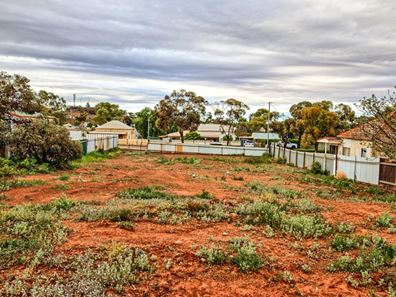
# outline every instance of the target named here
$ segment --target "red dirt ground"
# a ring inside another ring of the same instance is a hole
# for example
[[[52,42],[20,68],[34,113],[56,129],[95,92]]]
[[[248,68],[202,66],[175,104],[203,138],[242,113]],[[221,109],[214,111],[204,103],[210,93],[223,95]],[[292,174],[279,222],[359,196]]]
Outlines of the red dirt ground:
[[[346,283],[347,273],[330,273],[326,271],[327,264],[342,253],[328,252],[330,239],[299,241],[289,236],[276,233],[273,238],[267,238],[262,234],[263,227],[254,227],[250,230],[244,230],[233,222],[223,223],[205,223],[194,220],[182,225],[163,225],[147,220],[138,220],[134,231],[120,229],[115,223],[105,222],[79,222],[68,219],[65,223],[72,232],[65,243],[57,248],[58,252],[73,253],[116,242],[143,249],[152,256],[156,269],[150,277],[133,287],[126,288],[124,296],[368,296],[368,290],[364,288],[354,288]],[[78,201],[106,201],[112,199],[118,191],[127,188],[140,188],[146,186],[160,186],[166,190],[179,195],[194,195],[206,190],[220,200],[232,203],[242,202],[247,196],[245,188],[246,182],[256,180],[269,185],[279,185],[287,188],[301,191],[305,189],[319,187],[299,182],[292,173],[284,170],[285,165],[272,165],[274,170],[263,172],[233,172],[234,167],[255,167],[244,163],[229,163],[216,161],[207,156],[196,156],[202,160],[198,167],[187,164],[162,165],[157,162],[158,155],[148,155],[138,156],[125,154],[110,160],[86,164],[82,167],[73,171],[58,172],[51,174],[29,176],[28,179],[38,179],[46,181],[47,185],[13,189],[5,193],[8,197],[7,204],[14,205],[26,203],[46,203],[64,193],[68,198]],[[268,264],[257,272],[244,274],[232,265],[209,266],[201,262],[195,253],[199,246],[210,244],[210,240],[224,243],[232,237],[239,237],[248,235],[258,246],[258,250],[268,259]],[[308,192],[308,197],[324,208],[321,212],[328,223],[349,222],[355,224],[358,233],[373,234],[367,221],[376,217],[385,211],[390,211],[389,204],[328,200],[316,197],[314,192]],[[276,280],[276,274],[289,270],[294,279],[290,283]],[[320,247],[316,257],[311,258],[306,255],[306,251],[314,242],[319,243]],[[379,234],[391,242],[396,243],[396,235],[385,232]],[[306,274],[300,269],[301,264],[309,264],[313,270]],[[62,191],[56,190],[54,186],[67,183],[69,189]],[[71,179],[66,182],[58,179],[63,172],[69,174]],[[166,269],[163,262],[171,258],[172,264],[170,270]],[[232,176],[243,176],[243,181],[234,180]],[[305,247],[301,249],[293,247],[293,244]]]

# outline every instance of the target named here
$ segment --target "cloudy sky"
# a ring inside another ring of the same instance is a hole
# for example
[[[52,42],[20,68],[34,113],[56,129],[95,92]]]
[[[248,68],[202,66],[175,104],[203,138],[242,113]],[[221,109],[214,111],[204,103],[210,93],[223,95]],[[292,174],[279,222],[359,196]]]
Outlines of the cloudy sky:
[[[289,105],[304,99],[316,100],[323,99],[351,103],[374,92],[380,95],[396,84],[396,0],[198,0],[194,1],[176,0],[1,0],[0,29],[0,70],[22,74],[30,78],[34,89],[44,89],[55,92],[70,100],[73,93],[77,93],[78,103],[112,101],[131,111],[136,111],[145,106],[152,106],[167,93],[182,88],[194,91],[212,101],[232,97],[242,99],[251,106],[253,110],[272,101],[276,110],[285,111]]]

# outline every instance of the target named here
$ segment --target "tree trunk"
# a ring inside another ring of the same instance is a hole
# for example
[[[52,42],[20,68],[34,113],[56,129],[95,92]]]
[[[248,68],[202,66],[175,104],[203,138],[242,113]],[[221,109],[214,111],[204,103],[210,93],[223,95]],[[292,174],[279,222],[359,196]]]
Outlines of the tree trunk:
[[[319,145],[317,141],[315,141],[314,148],[315,152],[319,151],[318,150],[318,145]]]
[[[301,148],[301,144],[302,134],[299,134],[298,139],[298,148]]]
[[[227,137],[227,146],[229,146],[230,140],[231,124],[228,130]]]
[[[183,130],[179,130],[180,137],[181,141],[181,143],[184,143],[184,135]]]

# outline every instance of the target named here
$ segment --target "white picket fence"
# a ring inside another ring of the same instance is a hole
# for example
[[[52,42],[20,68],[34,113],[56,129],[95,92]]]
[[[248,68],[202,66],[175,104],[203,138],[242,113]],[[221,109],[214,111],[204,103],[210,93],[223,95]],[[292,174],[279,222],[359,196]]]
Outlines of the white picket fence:
[[[311,168],[313,162],[318,162],[322,165],[322,170],[327,170],[331,175],[335,175],[341,171],[345,173],[348,178],[356,181],[373,184],[379,184],[380,158],[371,158],[351,157],[338,155],[319,153],[303,152],[287,149],[273,145],[271,148],[271,155],[277,158],[285,158],[287,163],[300,168]]]
[[[261,156],[266,153],[268,153],[268,149],[266,148],[240,147],[242,146],[220,146],[200,144],[191,144],[173,143],[153,142],[151,141],[148,145],[148,150],[154,152],[172,153],[189,154],[197,154],[220,155],[228,155],[257,156]]]

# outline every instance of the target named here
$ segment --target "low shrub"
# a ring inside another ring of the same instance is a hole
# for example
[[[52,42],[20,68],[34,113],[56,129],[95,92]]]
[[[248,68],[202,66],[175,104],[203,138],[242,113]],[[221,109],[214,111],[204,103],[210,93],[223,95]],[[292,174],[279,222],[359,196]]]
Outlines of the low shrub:
[[[205,190],[201,190],[203,191],[201,193],[194,196],[194,198],[203,199],[205,199],[210,200],[214,198],[214,196],[212,194]]]
[[[7,191],[13,188],[18,188],[25,187],[36,186],[45,185],[47,182],[43,180],[27,180],[15,179],[12,179],[8,180],[0,180],[0,192],[3,191]]]
[[[106,296],[109,290],[122,295],[124,286],[139,283],[139,276],[144,272],[150,273],[152,270],[147,254],[142,250],[121,246],[110,247],[107,252],[94,253],[90,252],[75,256],[67,256],[63,255],[63,260],[59,263],[54,263],[54,267],[62,271],[62,279],[57,273],[50,276],[42,276],[34,277],[33,281],[29,278],[21,276],[5,283],[3,287],[0,291],[1,296],[31,296],[44,297],[49,296],[53,297],[74,296]]]
[[[59,219],[59,214],[53,211],[54,207],[44,206],[35,206],[26,205],[22,206],[16,206],[9,210],[0,210],[0,267],[3,268],[31,261],[39,255],[35,262],[51,252],[55,245],[63,241],[67,234],[66,228],[64,227]]]
[[[344,222],[337,224],[337,231],[341,233],[350,233],[354,232],[355,228],[356,227],[352,224],[348,223],[342,223]]]
[[[385,227],[389,228],[393,227],[392,220],[393,222],[393,217],[391,216],[387,213],[383,213],[378,217],[376,221],[376,225],[380,227]]]
[[[231,247],[236,253],[232,259],[232,263],[236,265],[242,272],[247,272],[256,271],[264,265],[264,261],[261,257],[256,250],[256,246],[247,238],[234,238],[230,240]]]
[[[68,181],[70,178],[71,177],[67,174],[62,174],[58,179],[62,181]]]
[[[277,164],[286,164],[287,163],[287,159],[285,158],[276,158],[275,161]]]
[[[311,173],[318,175],[328,175],[328,172],[326,170],[322,170],[322,167],[320,163],[316,161],[312,163],[310,170]]]
[[[309,238],[307,237],[317,238],[322,237],[331,233],[332,229],[330,225],[326,224],[322,218],[317,216],[313,217],[303,215],[301,216],[294,216],[287,218],[283,221],[281,226],[282,230],[288,233],[293,235],[298,238]]]
[[[358,248],[359,246],[359,240],[355,238],[343,235],[339,235],[337,234],[334,238],[331,245],[336,251],[346,251],[352,249]]]
[[[117,197],[125,199],[141,199],[145,200],[150,199],[173,199],[174,197],[173,195],[167,194],[155,187],[146,187],[142,188],[133,189],[129,189],[121,190],[123,191],[117,193]]]
[[[214,265],[224,264],[227,260],[227,256],[225,252],[220,248],[216,246],[212,246],[211,248],[201,247],[198,252],[198,256],[199,256],[202,262],[205,262],[209,264]]]
[[[246,163],[255,165],[260,164],[269,164],[273,162],[273,159],[271,155],[269,154],[263,154],[262,156],[258,157],[246,157],[245,160]]]
[[[348,255],[342,256],[338,259],[330,264],[328,268],[331,272],[339,271],[360,272],[369,272],[376,271],[384,267],[393,267],[396,262],[396,245],[391,245],[387,243],[384,239],[378,237],[374,237],[369,241],[365,241],[365,247],[369,246],[371,247],[368,251],[366,248],[362,249],[358,256],[354,257]]]
[[[222,203],[217,203],[209,206],[206,210],[202,210],[198,212],[197,217],[201,220],[205,222],[214,222],[227,221],[229,217],[229,213],[226,208]]]
[[[122,221],[118,223],[118,226],[122,229],[133,231],[135,230],[135,224],[133,222],[129,221]]]
[[[200,258],[202,262],[205,262],[212,265],[216,265],[223,264],[227,262],[231,262],[233,264],[238,267],[241,272],[250,272],[259,270],[265,263],[264,259],[258,254],[256,250],[256,246],[246,236],[241,238],[233,238],[229,241],[229,245],[226,249],[222,249],[214,245],[210,248],[202,247],[199,250],[197,254]]]
[[[245,223],[250,224],[270,225],[273,228],[280,228],[285,215],[284,207],[277,204],[268,202],[257,201],[244,205],[240,205],[237,209],[237,213],[244,218]]]

